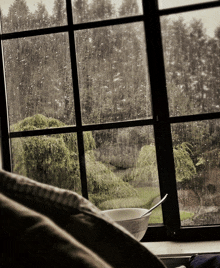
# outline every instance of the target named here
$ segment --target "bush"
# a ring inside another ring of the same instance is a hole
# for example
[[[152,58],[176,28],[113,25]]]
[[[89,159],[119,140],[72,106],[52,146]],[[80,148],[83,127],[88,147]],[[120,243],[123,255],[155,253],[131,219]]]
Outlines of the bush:
[[[41,182],[76,191],[80,191],[80,184],[79,167],[77,143],[77,138],[75,133],[71,134],[61,134],[37,136],[17,139],[13,139],[12,143],[14,172],[24,175]],[[32,117],[29,117],[12,126],[13,131],[19,131],[32,130],[41,128],[43,129],[53,127],[60,127],[65,125],[58,120],[52,118],[48,118],[42,115],[36,115]],[[87,151],[96,147],[91,133],[87,132],[85,135],[85,150]]]
[[[81,183],[80,181],[77,142],[77,137],[75,133],[63,134],[47,135],[32,137],[13,139],[12,145],[13,151],[13,156],[14,172],[24,175],[41,182],[72,190],[79,192]],[[93,151],[95,148],[95,142],[90,131],[89,132],[84,133],[84,141],[86,157],[86,162],[88,185],[88,190],[92,201],[97,204],[111,198],[127,197],[136,196],[136,191],[130,185],[119,178],[108,168],[100,162],[96,161]],[[48,118],[42,115],[34,115],[36,116],[26,118],[12,127],[14,131],[20,131],[38,129],[43,129],[51,127],[57,127],[66,126],[58,120],[52,118]]]
[[[110,164],[120,169],[125,169],[134,167],[138,154],[138,150],[137,146],[131,146],[125,145],[116,144],[112,145],[104,145],[97,149],[96,154],[97,159],[102,162],[108,164]]]
[[[136,164],[136,168],[133,173],[134,181],[139,182],[144,182],[142,181],[154,183],[158,181],[158,174],[156,156],[155,145],[146,145],[141,148],[141,150]],[[174,158],[176,174],[176,180],[179,182],[192,180],[196,175],[196,168],[191,158],[192,153],[190,149],[190,144],[186,143],[181,143],[183,144],[177,145],[174,149]]]
[[[125,182],[114,174],[113,172],[102,163],[98,161],[96,161],[94,153],[91,151],[86,154],[87,179],[88,183],[88,190],[90,194],[91,201],[96,205],[99,205],[100,203],[110,199],[130,197],[134,197],[137,196],[137,193],[133,187],[129,183]]]

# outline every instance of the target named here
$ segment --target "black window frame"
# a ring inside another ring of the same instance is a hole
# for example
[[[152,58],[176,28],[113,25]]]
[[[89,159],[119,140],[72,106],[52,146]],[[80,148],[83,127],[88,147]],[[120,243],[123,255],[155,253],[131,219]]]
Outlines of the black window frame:
[[[216,119],[220,119],[220,112],[214,113],[174,117],[170,117],[169,111],[163,53],[160,19],[162,16],[216,7],[220,7],[220,1],[210,2],[159,10],[157,0],[142,0],[143,8],[143,15],[134,16],[90,22],[74,24],[73,22],[72,5],[71,0],[66,0],[67,20],[67,25],[34,30],[10,33],[0,33],[0,111],[2,166],[4,170],[11,171],[10,139],[21,137],[35,136],[64,133],[77,133],[82,193],[85,198],[88,198],[85,157],[83,135],[84,131],[104,130],[109,129],[140,126],[151,125],[154,129],[156,150],[161,197],[168,193],[168,198],[162,206],[164,224],[149,227],[147,232],[142,241],[164,241],[169,240],[192,241],[216,240],[220,238],[220,225],[184,227],[181,227],[174,164],[172,139],[171,134],[171,124],[176,123],[191,122],[195,121]],[[151,89],[152,107],[153,118],[151,119],[118,122],[101,124],[83,125],[82,123],[77,68],[75,41],[74,35],[77,30],[89,29],[107,26],[125,24],[135,22],[143,22],[145,30],[148,64]],[[9,122],[7,108],[7,100],[4,67],[4,58],[2,42],[5,40],[56,33],[61,33],[66,31],[69,36],[69,41],[72,71],[74,100],[76,120],[76,126],[17,132],[9,132]]]

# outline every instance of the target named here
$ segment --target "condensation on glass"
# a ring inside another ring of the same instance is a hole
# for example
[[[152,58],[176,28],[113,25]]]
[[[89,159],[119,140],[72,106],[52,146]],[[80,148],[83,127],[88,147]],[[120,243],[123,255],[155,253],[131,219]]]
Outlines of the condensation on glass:
[[[177,7],[185,6],[190,5],[202,3],[212,2],[216,2],[219,0],[158,0],[159,9],[163,9]]]
[[[93,143],[93,147],[86,149],[86,168],[88,185],[89,199],[102,210],[124,207],[135,207],[150,208],[160,197],[158,174],[153,130],[153,126],[145,126],[141,127],[134,127],[118,129],[102,130],[92,132],[92,143],[87,142],[91,139],[91,133],[87,132],[83,134],[87,145]],[[163,223],[161,207],[151,214],[150,223]]]
[[[219,210],[220,194],[220,184],[219,180],[220,172],[220,120],[201,121],[173,124],[172,127],[172,133],[174,148],[174,154],[178,195],[181,219],[182,226],[195,225],[201,225],[220,224]]]
[[[73,101],[73,90],[71,72],[68,37],[67,33],[54,34],[34,37],[21,38],[3,41],[3,46],[5,58],[6,82],[6,87],[9,111],[10,130],[15,132],[18,124],[25,124],[24,120],[28,117],[38,116],[42,120],[46,120],[49,116],[60,121],[49,126],[44,125],[45,128],[56,127],[75,124],[75,117]],[[42,128],[39,121],[35,126],[22,130],[29,130]]]
[[[25,0],[15,1],[1,0],[0,3],[1,15],[2,29],[3,33],[19,32],[21,31],[52,27],[53,26],[62,26],[67,24],[66,5],[66,0],[47,0],[41,1]]]
[[[220,102],[219,93],[220,79],[219,81],[220,73],[220,18],[219,16],[220,8],[209,8],[211,9],[190,12],[161,17],[161,22],[164,54],[166,77],[170,114],[172,116],[177,116],[199,114],[214,112],[220,112]]]
[[[141,22],[128,24],[77,31],[75,35],[79,81],[82,115],[83,124],[88,124],[112,122],[140,119],[152,118],[150,91],[146,53],[146,48],[143,25]]]
[[[79,171],[79,164],[77,144],[77,138],[75,133],[70,134],[66,134],[48,135],[32,137],[16,138],[11,139],[12,159],[13,168],[12,171],[18,174],[28,177],[37,181],[58,187],[71,190],[81,194],[81,185]],[[29,120],[29,124],[33,123]]]
[[[113,19],[122,17],[139,15],[143,14],[142,1],[140,0],[100,0],[96,1],[80,0],[72,0],[73,9],[73,13],[74,23],[80,23],[96,21],[104,20],[109,19]]]

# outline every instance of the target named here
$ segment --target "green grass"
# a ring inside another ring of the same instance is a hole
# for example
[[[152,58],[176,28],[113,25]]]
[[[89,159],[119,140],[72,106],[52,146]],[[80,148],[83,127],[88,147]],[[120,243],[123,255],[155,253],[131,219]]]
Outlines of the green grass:
[[[194,215],[194,213],[185,211],[180,211],[180,215],[181,221],[192,218]]]
[[[120,208],[135,207],[145,208],[149,209],[153,204],[154,199],[160,195],[159,193],[159,189],[156,187],[144,187],[140,188],[136,188],[137,194],[138,192],[138,197],[112,199],[101,203],[99,206],[100,209],[103,210]],[[149,224],[154,224],[163,223],[163,219],[161,206],[160,206],[154,210],[151,214],[149,221]],[[181,221],[192,218],[193,217],[194,213],[189,212],[185,211],[180,211],[180,215]]]
[[[151,206],[154,199],[160,195],[159,190],[157,187],[143,187],[139,188],[135,188],[138,193],[138,197],[143,201],[144,205],[141,207],[149,209]]]
[[[156,224],[161,223],[163,222],[162,211],[161,207],[159,207],[155,209],[152,213],[149,220],[149,224]],[[181,221],[192,218],[194,215],[195,214],[190,212],[184,211],[180,211],[180,215]]]
[[[159,189],[155,187],[144,187],[142,188],[135,188],[135,189],[137,192],[137,197],[123,198],[111,199],[101,203],[100,205],[99,203],[99,207],[101,210],[112,209],[120,208],[133,207],[150,208],[153,201],[158,195],[159,197]]]
[[[130,197],[132,198],[128,198],[114,199],[105,201],[100,204],[99,207],[102,210],[112,209],[123,208],[139,207],[143,207],[145,205],[144,201],[137,197]]]

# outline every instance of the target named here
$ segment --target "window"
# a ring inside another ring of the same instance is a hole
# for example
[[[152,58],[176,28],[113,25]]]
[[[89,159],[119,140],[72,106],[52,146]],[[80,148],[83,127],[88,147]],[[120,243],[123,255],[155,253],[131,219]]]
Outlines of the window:
[[[120,207],[150,207],[161,197],[168,193],[168,200],[152,214],[149,228],[143,241],[178,240],[207,240],[218,239],[220,225],[219,210],[219,177],[220,171],[219,150],[220,119],[219,76],[220,22],[219,18],[220,1],[184,1],[128,0],[115,1],[107,0],[92,1],[88,0],[60,0],[35,2],[26,0],[1,1],[1,48],[0,52],[1,134],[2,166],[6,170],[15,172],[46,183],[76,191],[90,200],[102,210]]]

